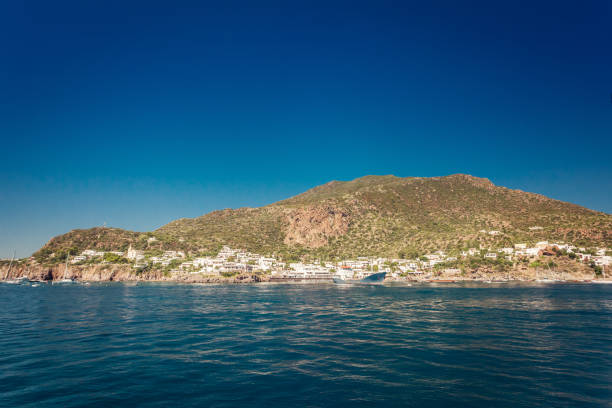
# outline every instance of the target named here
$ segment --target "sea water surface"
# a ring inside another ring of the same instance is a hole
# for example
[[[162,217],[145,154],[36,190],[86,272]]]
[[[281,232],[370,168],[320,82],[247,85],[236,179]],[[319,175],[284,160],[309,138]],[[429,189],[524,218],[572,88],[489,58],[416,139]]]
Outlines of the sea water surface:
[[[0,406],[49,407],[103,406],[312,407],[328,406],[511,407],[612,407],[612,285],[549,284],[545,285],[476,285],[354,286],[275,284],[231,285],[127,284],[111,283],[85,285],[0,285]]]

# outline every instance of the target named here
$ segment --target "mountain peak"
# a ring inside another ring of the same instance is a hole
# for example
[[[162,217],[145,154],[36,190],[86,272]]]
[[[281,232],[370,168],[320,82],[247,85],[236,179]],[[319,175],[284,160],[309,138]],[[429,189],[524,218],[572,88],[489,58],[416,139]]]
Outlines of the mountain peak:
[[[539,195],[496,186],[488,179],[465,174],[455,174],[441,177],[397,177],[393,175],[368,175],[348,181],[333,180],[293,197],[259,208],[228,209],[214,212],[196,218],[176,220],[150,233],[142,234],[112,230],[75,231],[50,241],[47,250],[68,246],[114,249],[131,244],[145,249],[151,247],[198,252],[209,252],[226,245],[264,254],[314,254],[321,257],[382,256],[396,256],[400,253],[422,253],[435,250],[456,251],[462,248],[484,245],[509,245],[513,242],[535,242],[543,240],[559,240],[583,246],[598,245],[612,246],[612,216]],[[493,235],[481,231],[497,231]],[[151,235],[157,239],[150,242]]]
[[[449,180],[453,180],[470,183],[474,185],[488,188],[496,186],[487,178],[483,178],[474,176],[467,174],[457,173],[459,174],[455,174],[442,177]]]

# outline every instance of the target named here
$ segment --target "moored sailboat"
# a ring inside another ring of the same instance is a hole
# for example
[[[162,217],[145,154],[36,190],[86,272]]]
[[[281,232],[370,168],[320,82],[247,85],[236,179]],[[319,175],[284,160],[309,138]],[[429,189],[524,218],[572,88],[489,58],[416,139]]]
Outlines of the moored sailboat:
[[[68,269],[69,253],[66,258],[65,268],[62,279],[55,281],[54,279],[53,283],[74,283],[76,279],[72,278],[67,278],[66,275],[68,271]]]

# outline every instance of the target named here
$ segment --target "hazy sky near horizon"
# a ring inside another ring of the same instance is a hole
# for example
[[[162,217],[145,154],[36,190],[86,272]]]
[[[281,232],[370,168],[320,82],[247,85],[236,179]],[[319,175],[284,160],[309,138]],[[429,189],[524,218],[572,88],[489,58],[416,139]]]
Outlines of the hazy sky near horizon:
[[[201,1],[57,1],[3,2],[0,6],[0,101],[0,257],[27,256],[56,234],[104,224],[140,231],[151,230],[179,217],[194,217],[219,208],[265,205],[334,179],[347,180],[369,174],[393,174],[399,176],[432,176],[467,173],[491,179],[495,184],[531,191],[612,214],[612,3],[608,1],[426,1],[205,2]]]

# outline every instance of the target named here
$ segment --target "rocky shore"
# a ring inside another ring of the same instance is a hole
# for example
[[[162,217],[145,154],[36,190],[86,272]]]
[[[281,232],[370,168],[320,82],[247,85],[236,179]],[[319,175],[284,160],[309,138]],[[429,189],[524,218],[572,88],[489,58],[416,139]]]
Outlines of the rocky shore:
[[[128,265],[113,264],[78,266],[69,266],[67,270],[64,264],[52,266],[18,264],[12,266],[10,273],[7,265],[0,266],[0,280],[10,280],[25,277],[32,281],[51,281],[65,279],[93,282],[117,282],[140,281],[194,283],[253,283],[275,281],[270,275],[262,274],[240,274],[228,277],[197,274],[175,274],[170,276],[160,271],[154,271],[137,272]],[[387,281],[409,282],[430,281],[529,281],[544,280],[567,281],[587,281],[604,278],[594,274],[592,269],[586,267],[577,269],[574,263],[571,268],[542,269],[526,268],[514,269],[502,272],[482,269],[460,274],[454,274],[438,273],[397,278],[387,277]]]
[[[589,281],[602,278],[596,275],[591,271],[572,271],[560,270],[534,269],[530,268],[525,270],[519,269],[515,269],[504,272],[486,272],[478,271],[471,273],[458,275],[446,274],[442,274],[425,278],[417,278],[412,281],[434,281],[439,280],[444,281],[448,280],[457,281],[533,281],[542,280],[565,281]]]
[[[66,269],[65,265],[46,266],[38,265],[19,264],[12,267],[9,273],[8,265],[0,266],[0,280],[10,280],[25,277],[32,281],[51,281],[65,279],[71,279],[80,281],[99,282],[115,281],[119,282],[128,281],[160,281],[194,283],[250,283],[268,281],[269,275],[241,274],[228,277],[218,276],[207,276],[195,274],[186,274],[169,276],[161,271],[156,270],[141,272],[136,272],[130,265],[112,264],[77,266],[70,266]]]

